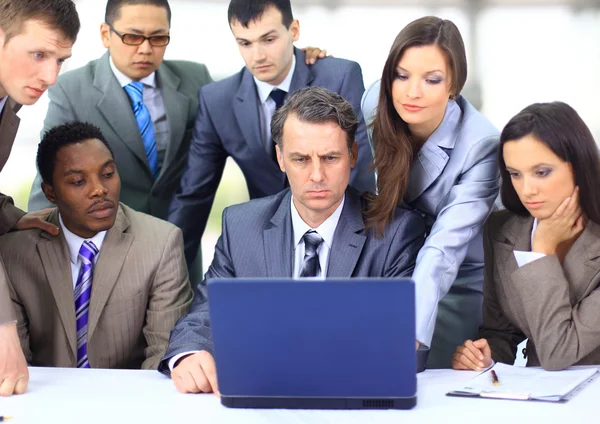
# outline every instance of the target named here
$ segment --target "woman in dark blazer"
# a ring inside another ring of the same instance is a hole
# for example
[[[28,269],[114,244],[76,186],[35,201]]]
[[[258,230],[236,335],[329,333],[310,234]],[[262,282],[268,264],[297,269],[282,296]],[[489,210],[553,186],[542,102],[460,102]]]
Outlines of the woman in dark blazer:
[[[363,96],[362,109],[370,131],[377,177],[378,195],[367,212],[371,225],[382,230],[399,202],[405,202],[426,219],[428,235],[418,257],[413,277],[416,284],[416,341],[431,347],[428,368],[449,368],[455,348],[466,339],[475,337],[481,321],[483,262],[481,230],[497,196],[499,184],[496,157],[499,131],[460,94],[467,77],[467,65],[464,45],[458,28],[450,21],[431,16],[419,19],[407,25],[399,34],[393,44],[386,62],[381,80],[370,87]]]
[[[485,271],[483,317],[479,340],[466,342],[457,348],[453,361],[453,368],[481,370],[496,361],[512,364],[515,359],[517,345],[527,338],[527,366],[542,366],[546,369],[557,370],[573,365],[600,364],[600,189],[600,158],[592,134],[577,113],[567,104],[555,102],[530,105],[510,120],[501,134],[499,153],[499,166],[503,178],[501,193],[506,210],[492,214],[485,226],[484,240],[485,254]]]

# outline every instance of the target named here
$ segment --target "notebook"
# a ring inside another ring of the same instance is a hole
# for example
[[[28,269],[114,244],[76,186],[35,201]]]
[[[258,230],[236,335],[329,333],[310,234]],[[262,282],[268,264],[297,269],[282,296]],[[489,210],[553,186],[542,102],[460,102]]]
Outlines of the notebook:
[[[491,368],[475,377],[464,386],[448,393],[448,396],[476,397],[502,399],[547,401],[554,402],[567,401],[580,391],[598,376],[599,372],[598,368],[573,368],[561,371],[546,371],[540,368],[528,368],[497,363]],[[493,384],[492,369],[496,373],[499,384]]]
[[[229,407],[242,408],[377,409],[409,409],[416,405],[416,373],[414,283],[407,279],[378,279],[347,278],[322,280],[306,279],[217,279],[208,281],[208,289],[215,358],[222,404]]]

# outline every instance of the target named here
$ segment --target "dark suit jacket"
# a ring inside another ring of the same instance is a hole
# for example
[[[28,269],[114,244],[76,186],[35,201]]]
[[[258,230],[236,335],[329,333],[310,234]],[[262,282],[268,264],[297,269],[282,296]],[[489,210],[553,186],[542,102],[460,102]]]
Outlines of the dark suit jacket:
[[[227,158],[232,156],[244,174],[251,199],[273,195],[284,189],[286,178],[265,149],[260,130],[259,100],[252,74],[245,68],[236,75],[203,87],[199,94],[199,107],[186,170],[182,178],[180,190],[175,197],[169,211],[169,221],[183,229],[187,261],[191,262],[202,237],[214,198]],[[360,108],[360,101],[364,88],[361,70],[357,63],[341,59],[330,58],[322,59],[312,66],[305,65],[304,53],[296,49],[296,66],[290,86],[290,93],[307,86],[322,86],[340,94],[352,104],[359,116],[360,124],[356,137],[359,145],[358,163],[352,172],[350,184],[361,191],[373,191],[375,186],[374,174],[371,170],[372,157]]]
[[[16,135],[20,120],[16,113],[22,106],[8,97],[0,117],[0,172],[7,161]],[[7,233],[25,213],[16,207],[14,205],[11,198],[0,193],[0,235]],[[1,260],[0,261],[0,325],[16,319],[9,296],[7,276]]]
[[[214,259],[205,276],[205,281],[196,287],[194,299],[189,314],[178,322],[171,333],[169,347],[158,370],[169,375],[168,359],[180,353],[196,350],[207,350],[212,352],[212,341],[206,292],[206,279],[218,278],[247,277],[263,278],[268,277],[291,278],[293,271],[293,235],[290,206],[292,192],[288,189],[274,196],[252,200],[246,203],[226,208],[223,214],[223,230],[216,246]],[[424,242],[425,232],[425,222],[418,213],[400,207],[396,209],[396,215],[387,227],[382,237],[375,237],[373,231],[365,229],[365,220],[362,212],[368,206],[356,190],[348,187],[342,212],[335,232],[328,263],[327,277],[411,277],[417,255]]]
[[[179,229],[166,222],[133,210],[121,204],[114,225],[106,234],[97,263],[94,268],[88,326],[88,357],[93,368],[136,368],[155,369],[167,346],[169,332],[176,321],[187,312],[192,296],[183,255],[182,235]],[[54,236],[37,229],[10,233],[0,237],[0,254],[4,260],[11,283],[10,294],[15,309],[18,314],[18,330],[22,348],[29,363],[35,366],[75,367],[77,341],[72,274],[67,243],[63,235]],[[56,209],[47,219],[59,226]]]
[[[197,92],[200,87],[212,81],[205,66],[197,63],[182,61],[164,61],[155,73],[165,105],[169,127],[170,141],[159,177],[154,181],[149,167],[142,139],[127,95],[110,68],[109,56],[107,52],[103,57],[75,70],[65,73],[58,78],[57,84],[48,90],[50,101],[42,133],[58,125],[77,120],[92,123],[100,128],[112,148],[121,180],[121,201],[134,209],[166,220],[168,208],[174,193],[178,188],[185,164],[198,104]],[[41,180],[38,174],[33,184],[29,202],[29,210],[36,210],[51,206],[41,190]]]
[[[480,329],[480,336],[488,340],[495,361],[513,364],[517,345],[527,338],[527,366],[542,366],[550,370],[558,370],[574,365],[600,365],[600,225],[590,221],[570,250],[561,265],[556,255],[549,255],[519,267],[514,256],[514,250],[530,251],[533,218],[518,216],[506,210],[493,213],[486,224],[484,238],[485,262],[483,324]]]

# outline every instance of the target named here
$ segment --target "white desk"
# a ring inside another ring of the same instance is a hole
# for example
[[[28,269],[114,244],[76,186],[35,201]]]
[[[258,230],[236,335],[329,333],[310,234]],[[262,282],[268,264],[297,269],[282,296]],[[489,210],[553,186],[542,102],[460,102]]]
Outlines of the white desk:
[[[320,423],[343,424],[391,423],[395,424],[414,423],[426,424],[439,422],[443,424],[459,423],[510,424],[515,422],[554,423],[597,422],[600,407],[600,378],[591,384],[572,400],[564,404],[532,402],[457,398],[444,396],[446,392],[473,377],[476,373],[447,370],[427,371],[419,375],[417,407],[409,411],[372,411],[242,410],[224,408],[214,395],[180,395],[170,380],[155,371],[93,370],[30,368],[30,384],[26,395],[0,398],[0,415],[15,416],[9,424],[42,424],[49,423],[72,424],[117,423],[179,423],[183,424],[256,423]]]

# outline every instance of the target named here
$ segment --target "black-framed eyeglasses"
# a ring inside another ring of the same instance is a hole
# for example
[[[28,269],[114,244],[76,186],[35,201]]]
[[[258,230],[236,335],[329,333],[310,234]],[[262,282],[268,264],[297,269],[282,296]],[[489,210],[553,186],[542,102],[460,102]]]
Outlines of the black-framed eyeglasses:
[[[155,35],[147,37],[143,35],[139,34],[134,34],[128,33],[122,34],[117,31],[109,24],[107,24],[114,33],[121,38],[122,42],[127,45],[139,45],[143,44],[147,39],[151,46],[158,47],[162,47],[168,45],[170,41],[170,35]]]

